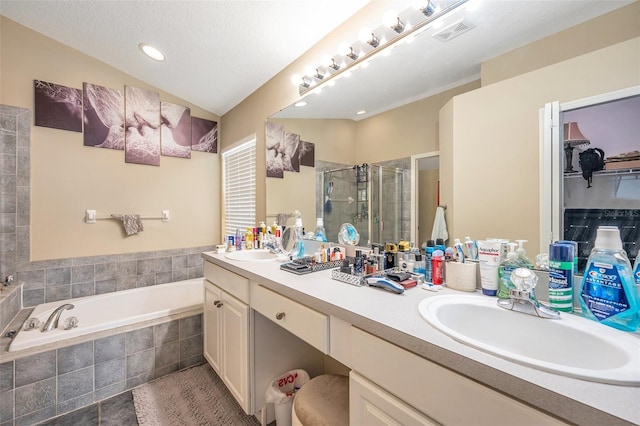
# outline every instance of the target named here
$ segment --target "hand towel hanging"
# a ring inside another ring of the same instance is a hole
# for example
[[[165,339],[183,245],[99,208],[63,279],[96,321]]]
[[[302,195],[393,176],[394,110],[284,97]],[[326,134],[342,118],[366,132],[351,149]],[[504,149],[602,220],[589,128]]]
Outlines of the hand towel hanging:
[[[441,238],[445,241],[448,239],[448,234],[447,227],[445,219],[445,208],[439,205],[436,210],[433,228],[432,231],[431,239],[435,241],[436,239]]]
[[[112,215],[112,217],[121,221],[127,236],[133,235],[143,231],[144,229],[140,216],[135,214],[125,214],[121,215]]]

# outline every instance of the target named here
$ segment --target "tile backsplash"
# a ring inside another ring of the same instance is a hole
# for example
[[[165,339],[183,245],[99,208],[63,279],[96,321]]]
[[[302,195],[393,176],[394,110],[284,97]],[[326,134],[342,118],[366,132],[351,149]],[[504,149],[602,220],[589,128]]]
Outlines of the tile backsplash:
[[[214,250],[213,245],[189,248],[115,255],[85,257],[31,262],[18,270],[16,278],[18,282],[24,282],[23,293],[23,307],[31,307],[38,304],[130,289],[202,277],[203,269],[202,252]]]

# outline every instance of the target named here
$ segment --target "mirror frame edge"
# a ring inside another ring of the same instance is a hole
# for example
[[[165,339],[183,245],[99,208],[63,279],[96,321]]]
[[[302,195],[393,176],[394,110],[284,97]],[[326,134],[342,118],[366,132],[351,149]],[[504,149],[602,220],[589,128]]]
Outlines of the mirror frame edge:
[[[411,155],[411,162],[410,171],[411,175],[410,180],[411,187],[410,208],[411,209],[410,216],[410,235],[411,241],[418,243],[417,238],[419,233],[418,230],[418,196],[417,196],[419,188],[418,177],[418,172],[419,170],[417,166],[418,161],[425,158],[435,157],[440,155],[439,150],[426,153],[417,154]]]

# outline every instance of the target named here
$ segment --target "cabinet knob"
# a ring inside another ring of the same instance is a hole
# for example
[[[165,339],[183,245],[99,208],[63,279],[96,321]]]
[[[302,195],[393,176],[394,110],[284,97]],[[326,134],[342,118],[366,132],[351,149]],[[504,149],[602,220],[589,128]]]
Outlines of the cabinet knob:
[[[221,300],[216,300],[212,302],[214,303],[213,304],[217,306],[220,302],[221,304]]]
[[[219,308],[223,306],[223,302],[219,302],[216,306]]]
[[[278,312],[277,314],[276,312],[275,318],[278,320],[282,320],[285,316],[285,312]]]

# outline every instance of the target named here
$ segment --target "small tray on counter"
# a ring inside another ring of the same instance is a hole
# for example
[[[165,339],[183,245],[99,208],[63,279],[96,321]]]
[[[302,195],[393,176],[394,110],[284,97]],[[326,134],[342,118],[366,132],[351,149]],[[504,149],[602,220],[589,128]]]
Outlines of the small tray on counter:
[[[312,257],[306,257],[301,259],[297,259],[280,265],[280,269],[289,272],[300,275],[339,267],[342,261],[338,260],[320,263],[313,262]]]

